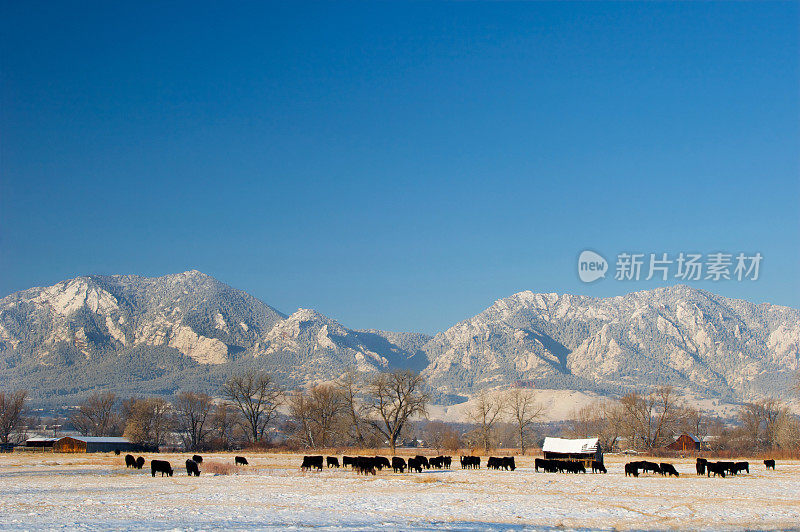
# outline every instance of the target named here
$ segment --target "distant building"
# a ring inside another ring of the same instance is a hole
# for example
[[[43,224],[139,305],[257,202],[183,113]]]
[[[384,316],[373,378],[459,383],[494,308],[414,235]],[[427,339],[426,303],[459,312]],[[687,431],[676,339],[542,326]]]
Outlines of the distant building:
[[[131,443],[128,439],[121,437],[98,437],[76,436],[65,436],[54,442],[52,446],[54,452],[70,452],[81,453],[104,452],[113,452],[118,449],[121,452],[135,452],[144,450],[142,445]]]
[[[603,462],[603,453],[598,438],[580,439],[569,439],[546,437],[543,444],[542,449],[545,459],[555,459],[564,460],[581,461],[590,467],[592,461]]]
[[[36,437],[27,439],[21,450],[40,451],[52,451],[53,446],[55,442],[60,439],[57,437]]]
[[[684,452],[691,451],[697,451],[701,450],[701,440],[694,435],[689,433],[683,433],[675,439],[675,441],[665,447],[665,449]]]

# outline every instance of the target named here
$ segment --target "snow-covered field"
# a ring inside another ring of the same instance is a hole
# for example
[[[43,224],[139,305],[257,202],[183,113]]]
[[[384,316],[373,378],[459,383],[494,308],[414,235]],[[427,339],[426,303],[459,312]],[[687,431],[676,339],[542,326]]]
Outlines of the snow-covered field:
[[[766,472],[761,462],[752,462],[751,474],[727,479],[696,477],[692,460],[674,461],[682,476],[678,478],[646,477],[625,478],[621,458],[607,457],[608,475],[569,475],[534,473],[532,458],[517,458],[518,468],[515,472],[472,470],[427,471],[421,474],[396,474],[384,471],[366,479],[346,470],[301,473],[299,456],[280,454],[246,455],[252,465],[238,469],[234,474],[187,477],[183,465],[187,455],[158,455],[171,461],[177,472],[173,478],[150,477],[149,462],[142,471],[126,470],[122,457],[110,455],[16,454],[0,454],[0,529],[237,529],[290,528],[388,530],[482,530],[597,529],[800,529],[800,462],[778,462],[777,470]],[[233,455],[206,455],[205,468],[211,462],[232,463]]]

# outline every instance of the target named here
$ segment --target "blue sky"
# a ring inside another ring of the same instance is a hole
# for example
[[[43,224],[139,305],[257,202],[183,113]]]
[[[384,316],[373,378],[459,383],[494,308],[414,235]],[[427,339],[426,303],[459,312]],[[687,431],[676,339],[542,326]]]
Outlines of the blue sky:
[[[618,252],[761,252],[760,280],[689,283],[724,295],[799,307],[800,221],[800,130],[799,3],[275,3],[44,3],[3,1],[0,19],[0,295],[88,273],[159,275],[195,268],[249,292],[288,314],[298,307],[313,307],[348,326],[435,332],[482,310],[497,299],[525,289],[605,296],[675,284],[675,280],[579,282],[576,261],[582,249],[595,249],[612,262]]]

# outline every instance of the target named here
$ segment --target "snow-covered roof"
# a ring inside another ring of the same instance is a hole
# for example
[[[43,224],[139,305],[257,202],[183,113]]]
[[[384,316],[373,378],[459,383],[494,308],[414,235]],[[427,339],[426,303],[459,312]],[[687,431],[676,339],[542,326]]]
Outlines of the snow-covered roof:
[[[571,454],[588,453],[593,453],[597,452],[598,446],[598,438],[580,439],[569,439],[546,437],[542,449],[545,452],[567,453]]]
[[[127,438],[121,437],[100,437],[78,436],[69,436],[70,438],[88,443],[114,443],[129,444],[130,442]]]
[[[56,441],[60,439],[60,437],[35,437],[33,438],[29,438],[25,441],[28,442],[52,442]]]

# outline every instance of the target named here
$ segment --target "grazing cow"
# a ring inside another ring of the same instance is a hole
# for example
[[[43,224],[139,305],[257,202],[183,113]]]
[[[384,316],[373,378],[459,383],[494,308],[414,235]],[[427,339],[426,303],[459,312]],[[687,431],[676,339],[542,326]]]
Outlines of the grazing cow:
[[[480,457],[474,456],[461,456],[460,459],[462,469],[480,469]]]
[[[414,457],[419,461],[419,463],[426,469],[430,469],[430,464],[428,460],[425,456],[418,455]]]
[[[429,459],[429,464],[431,468],[440,469],[444,468],[443,467],[444,461],[444,457],[442,456],[438,456]]]
[[[160,460],[151,460],[151,473],[154,478],[157,472],[161,473],[162,478],[165,474],[169,476],[173,476],[173,469],[168,461]]]
[[[513,456],[511,457],[503,457],[501,460],[501,467],[505,470],[509,470],[513,471],[516,469],[515,460]]]
[[[651,472],[655,474],[659,474],[661,473],[659,465],[657,463],[646,461],[642,461],[640,467],[643,472]]]
[[[668,463],[660,463],[660,471],[663,477],[664,475],[679,477],[679,473],[672,464]]]
[[[763,461],[768,471],[770,469],[775,470],[775,460],[773,459],[767,459]]]
[[[358,474],[362,474],[366,475],[369,474],[376,475],[376,459],[372,457],[356,457],[354,462],[353,468]]]
[[[320,472],[323,468],[323,456],[319,455],[314,456],[304,456],[301,466],[301,470],[305,471],[314,468],[318,469]]]
[[[408,468],[409,472],[411,472],[415,471],[419,473],[421,473],[423,468],[423,464],[416,458],[409,458],[408,463]]]
[[[392,468],[395,473],[400,472],[398,473],[403,473],[407,467],[406,462],[403,458],[399,457],[393,457],[391,463]]]
[[[132,455],[128,454],[125,457],[126,468],[136,468],[136,461]]]
[[[546,463],[547,465],[548,460],[541,458],[535,458],[534,463],[535,471],[538,472],[540,468],[545,469]]]
[[[144,465],[145,461],[144,457],[141,456],[136,459],[135,469],[142,469],[143,465]]]
[[[638,462],[629,462],[631,463],[626,463],[624,468],[626,477],[629,476],[638,477],[639,475],[638,466]]]
[[[599,461],[592,461],[592,469],[593,473],[597,473],[598,472],[603,473],[607,473],[607,469],[605,467],[603,462]]]
[[[734,465],[735,474],[737,474],[743,471],[747,472],[749,475],[749,462],[745,461],[743,462],[736,462]]]
[[[340,466],[339,462],[337,457],[332,457],[328,456],[327,458],[326,456],[326,465],[328,468],[332,467],[339,468]]]
[[[198,464],[195,460],[187,459],[185,464],[188,476],[200,476],[200,471],[198,467]]]
[[[445,455],[443,464],[446,469],[450,469],[451,467],[452,461],[452,457],[450,456],[446,456]]]
[[[235,464],[236,466],[241,465],[249,465],[249,464],[246,458],[241,456],[235,456]]]
[[[121,450],[119,449],[114,449],[114,453],[117,457],[118,456],[121,454]]]
[[[710,477],[712,472],[716,476],[720,476],[725,479],[725,474],[726,468],[723,463],[719,462],[707,462],[706,465],[707,476]]]
[[[723,470],[731,475],[736,475],[736,470],[735,463],[730,461],[726,461],[722,462],[717,462],[718,465],[723,468]]]
[[[202,456],[196,454],[194,455],[193,455],[191,459],[198,464],[202,463],[203,461],[203,460]]]
[[[489,457],[487,461],[487,468],[490,469],[499,469],[501,463],[500,458],[494,457]]]
[[[390,461],[385,457],[380,456],[376,456],[374,459],[374,465],[380,472],[384,467],[388,468],[392,467]]]
[[[342,466],[345,467],[349,466],[353,467],[355,465],[356,459],[355,457],[343,456],[342,462]]]
[[[701,458],[697,458],[696,467],[697,475],[705,475],[706,473],[706,469],[707,459]]]

